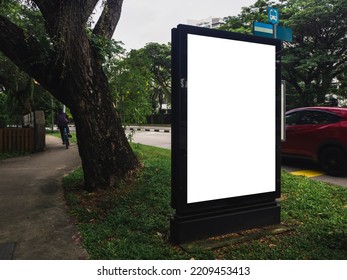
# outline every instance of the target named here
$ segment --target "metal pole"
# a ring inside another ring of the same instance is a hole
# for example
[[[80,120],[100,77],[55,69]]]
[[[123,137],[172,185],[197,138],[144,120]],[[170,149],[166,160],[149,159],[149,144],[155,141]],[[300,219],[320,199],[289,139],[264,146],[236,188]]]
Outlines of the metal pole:
[[[281,80],[281,141],[284,142],[285,142],[286,138],[286,120],[285,116],[286,108],[286,82],[285,80]]]
[[[51,96],[51,108],[52,122],[52,133],[54,130],[54,110],[53,106],[54,106],[53,96]]]

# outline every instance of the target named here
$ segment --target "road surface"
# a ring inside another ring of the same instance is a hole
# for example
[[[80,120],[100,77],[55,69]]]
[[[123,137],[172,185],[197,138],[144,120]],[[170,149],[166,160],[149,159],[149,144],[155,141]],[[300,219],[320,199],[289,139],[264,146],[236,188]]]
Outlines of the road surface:
[[[325,174],[318,165],[307,161],[299,160],[283,160],[282,165],[282,169],[287,171],[295,175],[300,175],[304,176],[309,177],[314,180],[320,181],[336,185],[347,187],[347,175],[342,177],[333,177]],[[134,130],[135,132],[133,136],[133,142],[147,145],[160,147],[162,148],[171,149],[171,129],[169,133],[162,130],[156,132],[151,127],[150,131],[146,131],[144,127],[141,131]],[[126,130],[127,134],[130,134],[130,129]],[[203,131],[201,136],[203,137]]]
[[[171,149],[171,133],[165,132],[156,132],[153,130],[151,131],[135,131],[133,135],[133,141],[134,143],[138,143],[146,145],[159,147],[167,149]],[[127,136],[130,132],[130,130],[126,130],[126,131]]]

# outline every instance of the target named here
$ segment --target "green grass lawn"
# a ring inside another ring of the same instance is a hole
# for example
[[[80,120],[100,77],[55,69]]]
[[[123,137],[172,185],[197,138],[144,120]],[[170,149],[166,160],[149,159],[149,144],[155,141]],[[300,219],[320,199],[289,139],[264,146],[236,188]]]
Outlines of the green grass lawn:
[[[3,152],[5,153],[0,153],[0,160],[5,160],[11,158],[17,157],[26,156],[30,155],[30,152]]]
[[[347,259],[347,189],[318,182],[302,177],[294,176],[282,171],[282,189],[281,206],[282,223],[293,230],[277,235],[264,235],[260,238],[250,240],[214,249],[197,248],[187,251],[178,246],[171,245],[169,241],[169,220],[173,211],[170,206],[171,185],[170,166],[171,162],[169,150],[134,144],[133,148],[144,166],[138,174],[118,187],[107,190],[100,190],[95,193],[87,193],[81,189],[83,178],[82,170],[78,170],[65,177],[63,181],[66,197],[71,214],[75,217],[82,240],[84,246],[87,250],[91,259],[155,259],[159,260],[172,259],[296,259]]]

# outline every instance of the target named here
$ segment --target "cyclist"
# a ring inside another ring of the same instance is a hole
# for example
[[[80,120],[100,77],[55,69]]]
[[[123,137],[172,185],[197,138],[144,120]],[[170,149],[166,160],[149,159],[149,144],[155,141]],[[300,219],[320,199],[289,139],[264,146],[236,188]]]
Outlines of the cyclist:
[[[64,113],[62,109],[59,109],[57,119],[57,125],[61,133],[61,138],[63,142],[63,144],[65,144],[64,139],[63,132],[64,134],[64,128],[66,128],[66,130],[70,138],[68,123],[68,118],[66,114]]]

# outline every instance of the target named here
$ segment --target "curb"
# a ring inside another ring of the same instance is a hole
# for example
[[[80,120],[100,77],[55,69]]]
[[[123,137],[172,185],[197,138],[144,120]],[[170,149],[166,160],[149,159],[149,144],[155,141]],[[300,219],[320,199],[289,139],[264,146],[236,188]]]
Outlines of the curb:
[[[157,128],[141,127],[126,127],[126,129],[133,131],[139,131],[156,132],[160,132],[169,133],[171,132],[171,128]]]

